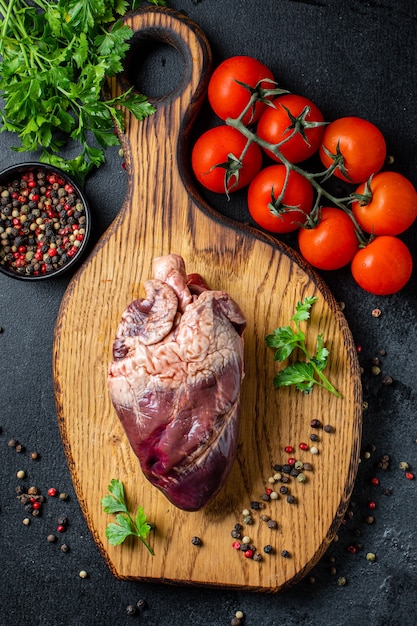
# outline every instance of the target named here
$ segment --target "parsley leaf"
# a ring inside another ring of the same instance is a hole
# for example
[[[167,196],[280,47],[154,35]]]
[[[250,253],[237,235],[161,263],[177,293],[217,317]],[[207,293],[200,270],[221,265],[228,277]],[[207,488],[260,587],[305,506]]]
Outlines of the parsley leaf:
[[[267,346],[275,349],[274,360],[282,362],[288,359],[296,349],[301,351],[306,360],[302,361],[298,360],[288,365],[275,375],[273,383],[275,387],[294,386],[304,393],[310,393],[315,384],[342,398],[341,394],[334,387],[323,373],[328,361],[329,351],[324,345],[323,336],[319,334],[316,341],[316,351],[314,355],[310,355],[306,343],[305,333],[300,329],[300,324],[309,320],[311,307],[317,301],[317,297],[308,297],[297,303],[295,313],[291,319],[293,326],[283,326],[276,329],[269,335],[265,339]]]
[[[146,547],[152,556],[155,554],[147,542],[146,539],[152,527],[147,522],[143,507],[139,506],[134,519],[130,515],[126,502],[124,487],[122,482],[113,478],[108,488],[108,494],[102,498],[101,503],[104,513],[116,514],[115,522],[110,522],[106,528],[106,535],[111,545],[115,546],[123,543],[128,536],[133,536],[138,538]]]
[[[4,103],[0,116],[0,132],[12,132],[18,135],[21,143],[15,150],[20,152],[40,151],[42,162],[56,164],[83,184],[88,174],[104,162],[104,152],[107,147],[119,143],[114,131],[115,123],[123,133],[124,127],[124,110],[128,110],[141,121],[156,110],[142,94],[133,94],[130,89],[113,100],[105,98],[107,80],[123,71],[123,61],[129,48],[133,31],[119,19],[130,9],[135,9],[143,4],[143,0],[34,0],[29,3],[25,0],[0,0],[0,13],[3,19],[0,25],[0,96]],[[80,143],[80,154],[75,158],[66,160],[58,153],[69,139]],[[153,0],[152,4],[166,6],[165,0]]]

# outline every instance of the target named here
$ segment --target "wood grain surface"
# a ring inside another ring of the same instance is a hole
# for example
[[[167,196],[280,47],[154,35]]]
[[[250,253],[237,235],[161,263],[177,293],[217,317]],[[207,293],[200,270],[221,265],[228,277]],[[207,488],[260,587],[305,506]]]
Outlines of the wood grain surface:
[[[167,41],[183,54],[186,73],[178,90],[157,102],[157,113],[142,123],[129,116],[123,142],[128,173],[128,192],[117,218],[70,283],[61,305],[55,329],[53,364],[57,411],[62,438],[76,493],[90,529],[113,574],[121,578],[278,592],[301,579],[322,556],[343,518],[352,489],[359,460],[362,403],[359,366],[353,341],[343,314],[328,289],[291,249],[250,228],[228,221],[204,204],[194,189],[187,164],[188,140],[193,121],[204,98],[211,64],[210,48],[201,29],[180,14],[168,9],[154,8],[137,12],[126,19],[138,37],[144,35]],[[227,290],[242,308],[248,321],[245,337],[245,377],[241,392],[242,415],[238,455],[227,483],[215,500],[201,511],[189,513],[176,509],[144,478],[110,401],[106,380],[113,339],[123,311],[130,301],[143,295],[143,282],[151,276],[153,257],[172,252],[183,255],[188,272],[200,272],[212,288]],[[274,390],[272,382],[276,367],[272,351],[265,346],[264,337],[276,327],[288,323],[297,302],[306,296],[317,295],[306,339],[313,349],[317,333],[322,333],[331,354],[327,374],[343,395],[343,400],[317,388],[308,396],[291,389]],[[290,490],[297,502],[289,505],[283,495],[260,511],[253,511],[253,524],[243,529],[264,557],[257,563],[232,548],[231,529],[242,520],[242,510],[262,497],[275,464],[287,461],[286,445],[294,445],[296,458],[313,464],[304,484],[291,479]],[[109,545],[105,535],[106,524],[114,517],[103,514],[100,502],[112,477],[123,481],[132,511],[140,503],[155,528],[149,539],[156,556],[151,556],[140,542],[129,540],[117,548]],[[318,430],[317,455],[298,449],[299,442],[309,442],[313,417],[333,426],[333,434]],[[278,529],[271,529],[259,518],[262,512],[278,522]],[[204,544],[197,548],[191,542],[193,536],[199,536]],[[274,546],[273,555],[262,552],[266,544]],[[283,549],[290,553],[289,559],[280,556]]]

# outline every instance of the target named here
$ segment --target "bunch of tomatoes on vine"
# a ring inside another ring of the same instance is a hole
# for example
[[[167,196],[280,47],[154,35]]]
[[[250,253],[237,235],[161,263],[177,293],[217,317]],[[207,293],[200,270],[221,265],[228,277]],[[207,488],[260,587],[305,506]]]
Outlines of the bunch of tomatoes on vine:
[[[318,107],[308,98],[279,89],[270,68],[250,56],[235,56],[224,60],[214,71],[208,84],[208,100],[216,116],[224,122],[204,132],[197,140],[192,150],[191,163],[195,178],[209,191],[228,195],[247,186],[247,208],[254,222],[265,231],[278,235],[296,232],[300,253],[309,264],[320,270],[336,270],[350,264],[352,276],[361,288],[376,295],[394,294],[402,289],[411,277],[413,266],[410,250],[398,236],[410,227],[417,217],[417,193],[411,181],[401,174],[393,171],[382,171],[387,159],[386,143],[382,133],[372,122],[350,115],[327,123]],[[330,179],[337,179],[353,186],[353,191],[347,197],[338,197],[325,188]],[[309,171],[303,167],[313,155],[318,155],[321,167],[319,172]]]

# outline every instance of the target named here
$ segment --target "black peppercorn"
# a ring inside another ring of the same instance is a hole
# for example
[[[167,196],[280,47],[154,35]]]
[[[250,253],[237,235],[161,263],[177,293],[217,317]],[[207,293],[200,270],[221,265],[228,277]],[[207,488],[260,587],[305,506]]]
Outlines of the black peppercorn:
[[[269,545],[265,545],[263,549],[266,554],[271,554],[273,552],[273,548],[272,545],[268,544]]]
[[[281,556],[285,558],[289,558],[290,557],[290,553],[286,550],[285,549],[281,551]]]
[[[144,599],[139,599],[136,604],[136,607],[140,610],[145,610],[148,608],[148,604],[146,600]]]
[[[126,611],[127,615],[134,615],[137,613],[137,609],[135,605],[129,605],[126,607]]]
[[[202,541],[200,537],[194,536],[192,539],[192,544],[196,546],[200,546],[202,545]]]

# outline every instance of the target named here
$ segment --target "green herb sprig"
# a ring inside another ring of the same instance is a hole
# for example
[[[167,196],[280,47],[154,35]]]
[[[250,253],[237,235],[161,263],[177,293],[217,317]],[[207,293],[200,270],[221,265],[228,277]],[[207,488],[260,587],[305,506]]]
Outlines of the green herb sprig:
[[[101,500],[101,504],[105,513],[116,514],[116,522],[112,522],[107,525],[105,532],[110,544],[114,546],[120,545],[129,536],[137,537],[146,547],[152,556],[154,553],[146,539],[152,528],[147,522],[143,507],[138,506],[136,514],[133,519],[127,508],[123,483],[116,479],[112,479],[108,489],[109,493]]]
[[[122,62],[128,50],[133,31],[119,19],[130,9],[135,9],[144,3],[140,0],[31,0],[0,0],[0,12],[3,18],[0,28],[0,96],[4,102],[4,108],[0,112],[0,131],[16,132],[22,144],[14,149],[19,152],[41,152],[41,161],[61,168],[82,183],[90,172],[105,161],[104,152],[107,147],[117,145],[119,141],[114,129],[116,124],[123,131],[124,125],[124,109],[129,110],[139,121],[156,111],[144,95],[133,92],[132,88],[117,97],[106,99],[103,94],[107,79],[123,72]],[[57,153],[70,139],[81,145],[81,152],[73,158],[65,159]],[[151,0],[154,5],[166,5],[165,0]]]
[[[297,389],[305,393],[310,393],[315,384],[321,387],[341,398],[342,396],[323,373],[328,361],[329,353],[323,342],[323,336],[319,334],[316,341],[316,353],[312,356],[307,349],[305,333],[301,329],[301,322],[309,320],[311,307],[317,301],[317,297],[307,297],[296,305],[296,311],[291,320],[294,324],[295,329],[290,325],[277,328],[265,338],[267,346],[275,349],[274,360],[282,362],[288,359],[294,350],[300,350],[305,356],[306,361],[297,361],[288,365],[276,374],[273,381],[274,387],[279,387],[295,385]]]

